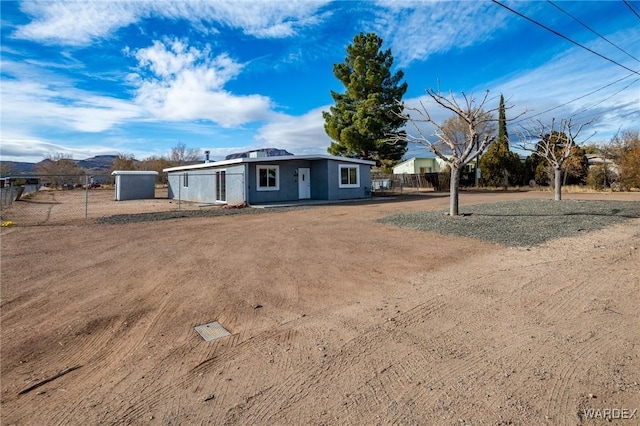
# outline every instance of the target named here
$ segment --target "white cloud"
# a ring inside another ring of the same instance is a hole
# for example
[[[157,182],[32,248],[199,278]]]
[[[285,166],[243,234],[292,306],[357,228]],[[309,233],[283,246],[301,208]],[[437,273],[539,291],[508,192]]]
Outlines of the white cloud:
[[[255,147],[274,147],[287,150],[297,155],[310,154],[326,154],[326,151],[331,142],[324,129],[324,120],[322,116],[322,111],[328,111],[330,106],[324,106],[312,110],[301,116],[293,116],[282,114],[275,118],[268,124],[259,129],[256,139],[260,146]]]
[[[415,60],[425,61],[430,56],[437,53],[445,53],[455,49],[462,49],[487,40],[495,33],[501,21],[498,15],[505,13],[493,7],[490,2],[464,2],[463,6],[459,1],[433,2],[405,2],[384,0],[378,2],[377,18],[372,25],[390,47],[399,67],[405,67]]]
[[[110,97],[94,95],[88,92],[71,87],[59,81],[16,79],[18,80],[4,80],[0,90],[2,98],[1,107],[3,128],[15,128],[19,127],[30,128],[49,126],[60,129],[75,130],[85,132],[101,132],[127,120],[138,117],[141,113],[136,106],[126,101]]]
[[[18,28],[14,34],[14,37],[53,44],[76,45],[87,45],[96,39],[108,36],[120,27],[124,27],[137,21],[144,12],[146,2],[100,1],[29,1],[21,4],[22,11],[34,18],[31,22]]]
[[[98,39],[111,37],[117,30],[146,18],[153,17],[172,19],[185,19],[201,31],[210,32],[210,24],[217,24],[240,29],[246,34],[261,38],[280,38],[295,36],[301,28],[315,25],[323,18],[315,14],[328,2],[295,0],[270,2],[256,1],[133,1],[111,0],[77,1],[59,0],[57,1],[29,1],[22,3],[21,10],[33,18],[31,22],[18,28],[14,33],[14,37],[47,43],[77,46],[87,45]]]
[[[42,161],[47,155],[63,154],[75,159],[83,159],[99,155],[106,155],[115,154],[114,148],[105,146],[98,146],[94,144],[89,144],[82,146],[69,146],[39,138],[26,135],[13,135],[7,136],[3,134],[2,141],[0,145],[0,156],[3,161],[30,162],[36,163]]]
[[[592,54],[578,47],[573,47],[551,58],[544,64],[534,69],[526,70],[506,81],[497,81],[490,84],[496,86],[495,90],[504,94],[514,106],[514,114],[527,110],[522,124],[531,119],[549,123],[552,118],[563,119],[572,118],[576,123],[585,122],[593,118],[597,119],[589,128],[589,134],[593,131],[598,132],[597,140],[608,140],[620,128],[624,129],[635,128],[640,121],[640,97],[638,96],[640,83],[637,76],[598,58],[594,59]],[[602,41],[597,41],[589,46],[597,51],[602,49]],[[633,38],[637,40],[640,36],[639,32],[627,33],[627,39]]]
[[[213,57],[209,47],[200,50],[193,47],[188,47],[184,42],[177,40],[167,40],[163,43],[156,40],[151,47],[137,50],[134,54],[140,65],[140,72],[130,76],[131,82],[137,86],[136,102],[157,119],[175,121],[204,119],[217,123],[224,127],[230,127],[267,119],[272,115],[272,101],[267,97],[255,94],[242,96],[233,95],[224,89],[224,85],[239,74],[243,67],[224,54]]]

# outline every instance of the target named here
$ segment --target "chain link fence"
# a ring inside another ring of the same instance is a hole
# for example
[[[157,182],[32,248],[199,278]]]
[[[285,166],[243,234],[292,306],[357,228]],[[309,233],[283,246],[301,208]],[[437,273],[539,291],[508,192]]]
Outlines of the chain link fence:
[[[377,196],[388,196],[417,193],[437,191],[442,190],[444,186],[441,181],[442,179],[438,173],[412,174],[380,174],[374,173],[372,176],[372,195]]]
[[[34,175],[26,177],[20,176],[2,179],[2,186],[0,190],[0,215],[3,226],[56,225],[78,223],[113,215],[171,211],[183,209],[199,209],[198,205],[186,202],[180,202],[169,198],[167,184],[156,184],[154,198],[137,200],[116,201],[114,179],[112,175],[58,175],[54,176],[44,175]]]
[[[170,193],[166,176],[162,177],[165,181],[156,181],[155,198],[117,201],[114,175],[39,175],[2,178],[0,192],[0,217],[4,226],[10,225],[21,226],[74,224],[116,215],[165,212],[184,210],[201,210],[205,208],[220,207],[220,202],[225,202],[233,207],[240,204],[233,201],[234,194],[238,193],[238,187],[244,188],[244,175],[232,173],[185,173],[170,176],[174,193]],[[371,196],[389,196],[448,190],[448,175],[440,173],[390,175],[372,173]],[[194,201],[179,201],[187,198]],[[206,194],[202,200],[197,197]]]

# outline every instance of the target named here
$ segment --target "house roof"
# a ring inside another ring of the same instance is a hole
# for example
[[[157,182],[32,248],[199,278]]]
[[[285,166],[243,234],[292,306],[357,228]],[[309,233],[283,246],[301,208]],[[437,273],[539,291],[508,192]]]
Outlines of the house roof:
[[[437,158],[434,156],[431,157],[412,157],[395,165],[394,168],[398,167],[404,164],[417,160],[432,160]]]
[[[158,171],[141,171],[121,170],[116,170],[111,173],[111,175],[158,175]]]
[[[327,155],[320,154],[318,155],[300,155],[278,156],[251,158],[236,158],[232,159],[206,163],[200,163],[191,165],[172,167],[163,169],[164,172],[168,172],[212,168],[229,165],[245,163],[271,163],[296,160],[333,160],[345,163],[352,163],[368,165],[372,166],[376,164],[374,161],[352,158]]]

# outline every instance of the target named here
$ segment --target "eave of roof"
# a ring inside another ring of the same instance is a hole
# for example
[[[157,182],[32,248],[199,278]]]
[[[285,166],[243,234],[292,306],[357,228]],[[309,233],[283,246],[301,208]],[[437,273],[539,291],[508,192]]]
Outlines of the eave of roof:
[[[121,170],[116,170],[111,173],[111,175],[158,175],[158,171],[141,171]]]
[[[373,161],[360,159],[318,154],[320,155],[302,155],[280,156],[249,158],[238,158],[227,160],[223,160],[215,162],[201,163],[191,165],[172,167],[163,169],[163,172],[169,172],[213,168],[235,164],[250,163],[269,163],[285,161],[302,160],[331,160],[343,162],[361,164],[373,166],[377,163]]]

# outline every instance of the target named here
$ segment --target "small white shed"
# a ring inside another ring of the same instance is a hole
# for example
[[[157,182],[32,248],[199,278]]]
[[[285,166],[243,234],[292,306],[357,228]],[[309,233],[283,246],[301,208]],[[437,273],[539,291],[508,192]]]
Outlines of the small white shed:
[[[147,199],[151,199],[155,198],[155,183],[158,172],[154,171],[113,171],[112,174],[115,178],[115,200],[120,201],[124,200]]]

